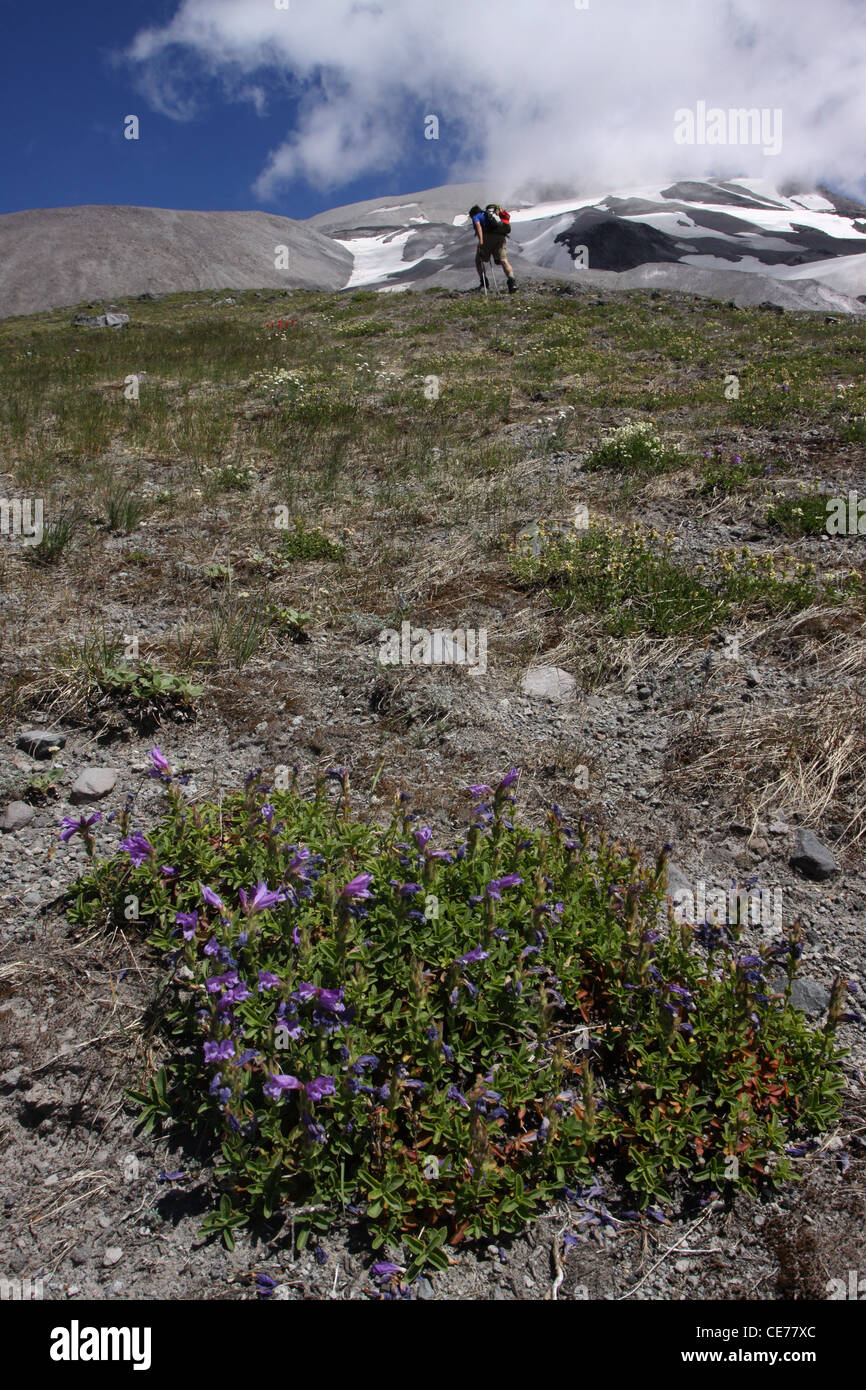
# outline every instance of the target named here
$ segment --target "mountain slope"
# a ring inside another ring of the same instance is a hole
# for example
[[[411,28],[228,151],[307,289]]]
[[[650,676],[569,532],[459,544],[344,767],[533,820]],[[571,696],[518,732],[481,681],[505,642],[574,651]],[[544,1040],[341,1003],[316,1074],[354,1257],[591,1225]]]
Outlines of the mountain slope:
[[[508,256],[524,280],[582,277],[590,285],[601,272],[608,288],[631,289],[648,285],[730,299],[741,306],[768,300],[783,307],[863,313],[855,297],[866,292],[866,222],[857,217],[866,210],[844,199],[844,211],[823,193],[784,194],[766,184],[736,180],[678,183],[665,188],[647,188],[599,197],[594,195],[534,203],[512,199],[512,230]],[[353,256],[354,268],[349,284],[395,289],[423,285],[459,288],[473,282],[474,247],[466,207],[491,195],[465,184],[334,209],[311,222],[337,239]]]
[[[153,292],[201,289],[287,287],[337,289],[345,283],[352,266],[351,258],[342,247],[307,224],[264,212],[206,212],[118,206],[85,206],[31,211],[0,216],[0,316],[34,312],[60,305]],[[288,270],[275,269],[276,247],[289,246]]]
[[[333,290],[366,286],[386,291],[433,287],[468,290],[475,286],[474,243],[467,210],[472,203],[504,198],[513,211],[509,256],[521,281],[571,281],[618,291],[650,287],[730,300],[741,307],[766,301],[787,309],[866,314],[866,208],[823,190],[784,193],[765,182],[733,179],[699,181],[533,201],[479,185],[456,184],[337,207],[302,222],[262,212],[194,212],[114,206],[49,209],[0,216],[0,316],[143,293],[202,289],[295,287]],[[276,247],[289,247],[289,270],[275,269]]]

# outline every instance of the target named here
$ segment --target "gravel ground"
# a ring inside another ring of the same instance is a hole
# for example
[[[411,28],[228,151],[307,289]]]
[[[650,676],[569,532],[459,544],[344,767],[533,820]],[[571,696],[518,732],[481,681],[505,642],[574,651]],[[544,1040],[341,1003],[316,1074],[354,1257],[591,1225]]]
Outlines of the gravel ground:
[[[72,808],[71,787],[84,768],[116,769],[116,786],[97,803],[105,815],[135,794],[135,822],[146,827],[160,812],[162,789],[145,775],[149,741],[134,735],[102,748],[88,729],[60,728],[67,741],[53,759],[65,769],[58,793],[23,826],[0,836],[3,914],[0,1002],[4,1070],[0,1076],[0,1122],[7,1159],[0,1264],[9,1278],[42,1278],[46,1298],[254,1298],[257,1272],[273,1278],[278,1298],[349,1299],[376,1296],[369,1243],[358,1223],[335,1226],[316,1251],[293,1256],[290,1227],[240,1237],[232,1254],[196,1234],[212,1200],[208,1154],[137,1136],[122,1088],[136,1084],[147,1046],[139,1024],[159,974],[133,923],[111,936],[72,930],[57,900],[86,862],[77,841],[58,846],[57,823]],[[671,740],[698,717],[722,719],[787,697],[785,672],[697,655],[689,668],[645,669],[631,687],[558,700],[523,697],[517,678],[491,672],[482,687],[456,672],[414,672],[414,708],[445,701],[453,713],[448,727],[419,746],[410,729],[389,735],[389,780],[422,796],[424,785],[448,789],[423,809],[447,827],[461,784],[519,761],[525,769],[519,809],[532,822],[554,798],[573,811],[575,749],[587,770],[586,810],[652,855],[667,840],[674,844],[670,889],[699,883],[722,887],[748,876],[782,893],[785,913],[800,918],[806,934],[802,1004],[820,1010],[835,974],[866,980],[863,926],[866,878],[854,852],[841,852],[832,880],[814,883],[791,867],[799,819],[776,806],[760,824],[745,826],[730,813],[723,785],[681,795],[670,760]],[[760,1299],[829,1297],[831,1281],[863,1267],[863,1031],[847,1026],[849,1096],[843,1124],[797,1163],[804,1181],[762,1200],[671,1212],[669,1224],[617,1220],[614,1186],[586,1205],[560,1202],[526,1234],[502,1244],[455,1249],[451,1269],[412,1285],[413,1298],[507,1300],[564,1299]],[[290,676],[293,715],[260,720],[251,703],[247,729],[230,731],[214,711],[162,731],[158,740],[171,761],[193,774],[188,794],[205,798],[238,785],[252,767],[298,762],[305,780],[333,762],[352,762],[359,787],[378,756],[379,720],[369,707],[375,674],[346,679],[346,654],[317,639],[294,650]],[[16,747],[21,728],[8,728],[3,747],[8,802],[15,787],[47,766]],[[105,850],[115,842],[110,829],[100,829]]]

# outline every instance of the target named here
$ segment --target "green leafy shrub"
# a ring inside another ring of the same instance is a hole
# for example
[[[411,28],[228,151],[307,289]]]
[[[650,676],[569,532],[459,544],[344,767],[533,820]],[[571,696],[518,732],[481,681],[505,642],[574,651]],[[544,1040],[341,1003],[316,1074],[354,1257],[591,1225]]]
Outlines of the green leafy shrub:
[[[623,426],[612,432],[595,447],[584,463],[584,471],[608,469],[645,474],[661,473],[683,466],[685,460],[678,449],[665,444],[651,424],[643,422]]]
[[[344,551],[343,546],[324,535],[322,531],[316,528],[307,528],[302,519],[298,516],[293,530],[283,532],[280,538],[279,554],[282,559],[288,561],[317,559],[336,560],[342,558]]]
[[[793,497],[782,495],[776,496],[768,510],[766,520],[768,527],[790,537],[826,534],[827,516],[827,497],[818,493],[803,492]]]
[[[726,613],[726,605],[699,576],[677,564],[666,541],[655,549],[637,526],[625,531],[599,522],[575,533],[572,539],[557,536],[535,556],[520,553],[513,563],[517,577],[531,584],[541,583],[550,590],[555,602],[581,613],[596,613],[603,618],[604,631],[620,637],[644,630],[659,636],[708,632]]]
[[[95,858],[93,818],[64,820],[63,838],[81,832],[94,863],[70,895],[73,922],[122,921],[127,894],[135,893],[153,946],[166,957],[166,978],[157,1015],[165,1059],[134,1095],[144,1127],[171,1122],[214,1145],[222,1197],[203,1227],[232,1243],[235,1227],[299,1203],[300,1244],[344,1210],[367,1216],[375,1245],[406,1235],[415,1268],[443,1263],[442,1242],[517,1229],[563,1187],[592,1183],[601,1164],[620,1174],[628,1207],[668,1201],[696,1181],[716,1190],[730,1180],[748,1191],[791,1174],[784,1148],[792,1136],[814,1134],[835,1122],[842,1083],[833,1031],[842,1011],[845,982],[837,982],[826,1029],[815,1032],[789,1003],[800,947],[797,928],[754,955],[742,949],[739,926],[696,929],[674,922],[663,900],[665,852],[653,867],[603,836],[594,852],[583,823],[571,830],[556,806],[543,833],[511,823],[513,771],[494,789],[474,786],[471,828],[455,850],[434,849],[432,833],[399,801],[388,826],[370,825],[352,817],[347,773],[335,770],[336,802],[323,782],[312,799],[258,785],[254,774],[241,795],[191,808],[182,801],[167,761],[154,749],[155,770],[169,786],[169,812],[155,831],[131,833],[124,814],[119,852],[106,862]],[[788,981],[776,995],[764,980],[778,976]]]
[[[97,676],[98,683],[104,691],[121,696],[142,705],[173,705],[186,708],[203,693],[203,687],[192,683],[185,677],[163,671],[150,663],[143,662],[134,665],[107,666]]]
[[[764,466],[755,462],[744,462],[738,454],[728,462],[720,455],[713,459],[708,450],[704,456],[713,460],[704,466],[702,480],[698,490],[701,496],[728,496],[747,489],[754,479],[764,474]]]
[[[748,551],[718,551],[710,568],[694,565],[687,569],[674,557],[670,540],[642,531],[641,527],[618,528],[607,523],[595,523],[571,536],[553,535],[535,555],[524,545],[516,547],[513,569],[518,579],[529,585],[546,587],[555,603],[574,612],[599,615],[605,633],[621,637],[644,631],[659,636],[705,634],[728,616],[733,605],[751,613],[802,611],[823,596],[831,597],[837,590],[817,579],[815,567],[769,556],[754,556]]]

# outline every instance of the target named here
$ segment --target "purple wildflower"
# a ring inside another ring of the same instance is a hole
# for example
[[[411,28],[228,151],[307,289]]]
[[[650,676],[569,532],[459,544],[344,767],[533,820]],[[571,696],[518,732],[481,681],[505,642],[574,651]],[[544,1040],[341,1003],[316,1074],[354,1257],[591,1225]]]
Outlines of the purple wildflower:
[[[250,915],[260,911],[266,910],[278,904],[286,901],[286,894],[278,890],[270,891],[265,883],[260,881],[257,885],[255,891],[248,897],[243,889],[239,889],[239,896],[244,910]]]
[[[206,1062],[210,1063],[228,1060],[234,1056],[236,1051],[234,1042],[229,1038],[220,1042],[205,1042],[204,1047],[204,1057]]]
[[[463,1108],[470,1109],[469,1103],[463,1095],[459,1091],[455,1085],[451,1085],[446,1093],[446,1098],[450,1100],[456,1100]]]
[[[362,873],[353,878],[341,891],[341,896],[350,902],[368,899],[373,895],[368,891],[373,876],[369,873]]]
[[[152,761],[153,765],[149,775],[152,777],[161,777],[166,776],[170,778],[172,774],[172,769],[170,764],[161,751],[158,746],[154,746],[149,755]]]
[[[134,867],[140,867],[153,853],[153,848],[141,832],[137,832],[120,842],[119,848],[128,854]]]
[[[279,976],[269,971],[260,970],[258,973],[258,992],[262,993],[269,989],[277,987],[281,982]]]
[[[501,901],[501,889],[521,885],[523,881],[519,874],[509,874],[498,879],[494,879],[487,885],[486,892],[489,898]]]
[[[205,903],[221,911],[224,911],[224,904],[217,894],[213,890],[199,882],[199,887]]]
[[[77,832],[85,836],[90,827],[102,819],[102,812],[95,812],[89,817],[83,814],[78,818],[71,816],[66,816],[62,819],[59,839],[66,844]]]
[[[458,958],[454,964],[473,964],[488,958],[490,953],[486,951],[479,945],[471,951]]]
[[[335,1093],[335,1083],[333,1078],[328,1076],[322,1076],[306,1084],[305,1088],[306,1094],[309,1100],[315,1102]]]
[[[177,912],[175,919],[176,925],[182,928],[184,939],[188,941],[193,938],[198,926],[198,911],[194,911],[187,913]]]
[[[302,1089],[302,1084],[296,1077],[285,1074],[271,1074],[264,1085],[263,1090],[266,1095],[275,1101],[281,1100],[287,1092]]]

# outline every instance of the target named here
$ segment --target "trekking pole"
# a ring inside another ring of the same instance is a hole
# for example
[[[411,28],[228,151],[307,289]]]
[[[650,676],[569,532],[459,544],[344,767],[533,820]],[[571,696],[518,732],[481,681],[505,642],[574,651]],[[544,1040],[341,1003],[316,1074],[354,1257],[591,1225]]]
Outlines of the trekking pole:
[[[496,279],[494,271],[495,263],[491,254],[490,265],[490,269],[491,279],[497,296],[502,292]]]

